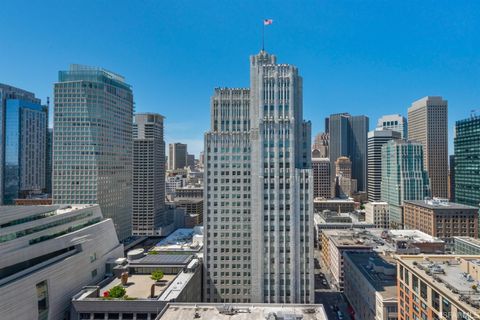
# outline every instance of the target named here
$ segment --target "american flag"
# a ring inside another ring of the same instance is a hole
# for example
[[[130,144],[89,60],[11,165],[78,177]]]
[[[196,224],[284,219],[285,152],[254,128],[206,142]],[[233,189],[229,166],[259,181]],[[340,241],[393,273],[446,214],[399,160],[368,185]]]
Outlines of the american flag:
[[[265,26],[270,25],[274,22],[273,21],[272,19],[264,19],[264,24]]]

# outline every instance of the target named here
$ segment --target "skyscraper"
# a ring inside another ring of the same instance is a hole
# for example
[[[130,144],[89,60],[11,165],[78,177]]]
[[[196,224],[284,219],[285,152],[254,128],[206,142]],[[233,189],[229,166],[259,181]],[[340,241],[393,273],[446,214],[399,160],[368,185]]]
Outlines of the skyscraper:
[[[422,200],[429,195],[429,186],[428,175],[424,168],[423,161],[423,145],[417,142],[402,140],[391,140],[382,146],[382,169],[381,192],[381,201],[389,203],[390,213],[389,219],[391,228],[403,228],[403,200]]]
[[[473,206],[480,207],[480,116],[473,116],[463,120],[457,121],[455,127],[454,150],[455,154],[454,163],[454,181],[455,185],[454,196],[455,202]]]
[[[357,116],[352,116],[347,113],[341,113],[339,114],[334,114],[329,117],[329,131],[330,139],[329,148],[331,163],[331,167],[332,173],[335,172],[335,160],[342,156],[349,157],[352,162],[352,178],[357,180],[358,191],[367,191],[367,136],[369,128],[369,118],[363,115]]]
[[[139,113],[134,115],[133,132],[133,198],[132,231],[133,235],[156,235],[156,230],[164,223],[165,207],[165,150],[163,116],[152,113]]]
[[[329,134],[327,133],[320,133],[315,136],[314,142],[312,148],[312,155],[313,157],[313,152],[315,152],[317,158],[329,158]]]
[[[313,182],[313,197],[316,198],[320,197],[321,198],[331,198],[332,196],[331,178],[330,169],[330,160],[327,158],[318,158],[312,157]]]
[[[313,183],[310,159],[310,123],[303,121],[302,106],[302,80],[295,66],[276,63],[276,57],[263,51],[250,58],[250,89],[216,89],[212,101],[211,131],[205,135],[206,178],[205,193],[206,265],[204,292],[207,301],[242,302],[310,303],[314,301],[313,291]]]
[[[45,190],[46,186],[45,176],[46,162],[48,108],[41,105],[41,101],[33,93],[0,83],[0,204],[13,204],[15,198],[23,198],[31,192],[40,192]]]
[[[381,197],[381,193],[382,165],[382,146],[390,140],[395,139],[401,139],[401,133],[399,132],[386,129],[376,129],[368,133],[368,201],[372,202],[375,201],[380,201]]]
[[[399,114],[394,114],[390,115],[387,115],[383,116],[378,120],[377,125],[377,129],[385,129],[394,131],[399,132],[401,136],[400,138],[403,139],[407,139],[408,137],[408,132],[407,119],[403,116]]]
[[[335,196],[341,198],[347,198],[352,196],[357,190],[357,181],[354,179],[352,179],[352,163],[348,157],[339,157],[335,162],[336,183],[335,184]]]
[[[51,197],[52,193],[52,184],[53,162],[53,129],[49,128],[47,132],[47,137],[46,158],[46,190],[45,192],[49,194]]]
[[[112,218],[120,239],[124,240],[131,235],[132,211],[132,137],[133,97],[131,87],[122,76],[101,68],[76,65],[71,65],[69,71],[60,71],[58,82],[54,84],[54,121],[53,202],[59,204],[87,204],[98,203],[105,217]]]
[[[433,96],[428,96],[414,102],[408,110],[408,136],[410,140],[419,142],[423,145],[424,159],[424,164],[430,179],[432,196],[446,198],[447,194],[448,183],[447,179],[448,165],[448,131],[447,122],[448,116],[447,112],[448,106],[448,102],[441,97]]]
[[[178,143],[171,143],[169,144],[168,165],[169,163],[168,168],[170,170],[182,169],[187,166],[187,146],[186,144]]]

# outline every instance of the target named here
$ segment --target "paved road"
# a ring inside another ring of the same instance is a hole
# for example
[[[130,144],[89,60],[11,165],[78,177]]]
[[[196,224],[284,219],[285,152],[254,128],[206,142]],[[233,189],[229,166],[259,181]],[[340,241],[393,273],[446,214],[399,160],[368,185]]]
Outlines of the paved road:
[[[348,304],[342,293],[334,289],[331,289],[329,283],[330,276],[324,266],[322,266],[319,251],[315,250],[315,303],[319,304],[323,304],[329,320],[335,320],[339,319],[337,315],[337,310],[341,311],[343,315],[342,319],[347,320],[351,319],[348,314],[347,310]]]

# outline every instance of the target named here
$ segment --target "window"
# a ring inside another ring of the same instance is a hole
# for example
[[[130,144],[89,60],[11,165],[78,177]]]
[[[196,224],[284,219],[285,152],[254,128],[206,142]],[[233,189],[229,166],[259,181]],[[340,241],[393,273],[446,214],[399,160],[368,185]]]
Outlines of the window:
[[[97,269],[95,269],[91,271],[91,274],[93,280],[97,275]]]
[[[37,297],[38,319],[41,320],[47,320],[48,318],[49,305],[48,296],[48,290],[47,281],[42,281],[36,285]]]

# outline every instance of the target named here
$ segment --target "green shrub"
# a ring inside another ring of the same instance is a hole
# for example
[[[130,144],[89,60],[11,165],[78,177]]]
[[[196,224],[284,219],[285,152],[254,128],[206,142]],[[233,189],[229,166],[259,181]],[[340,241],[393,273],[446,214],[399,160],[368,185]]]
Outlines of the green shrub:
[[[109,291],[109,296],[113,298],[121,298],[126,295],[126,290],[120,285],[119,285],[112,287]]]
[[[164,273],[160,270],[156,270],[151,273],[151,279],[157,282],[161,280],[164,277]]]

